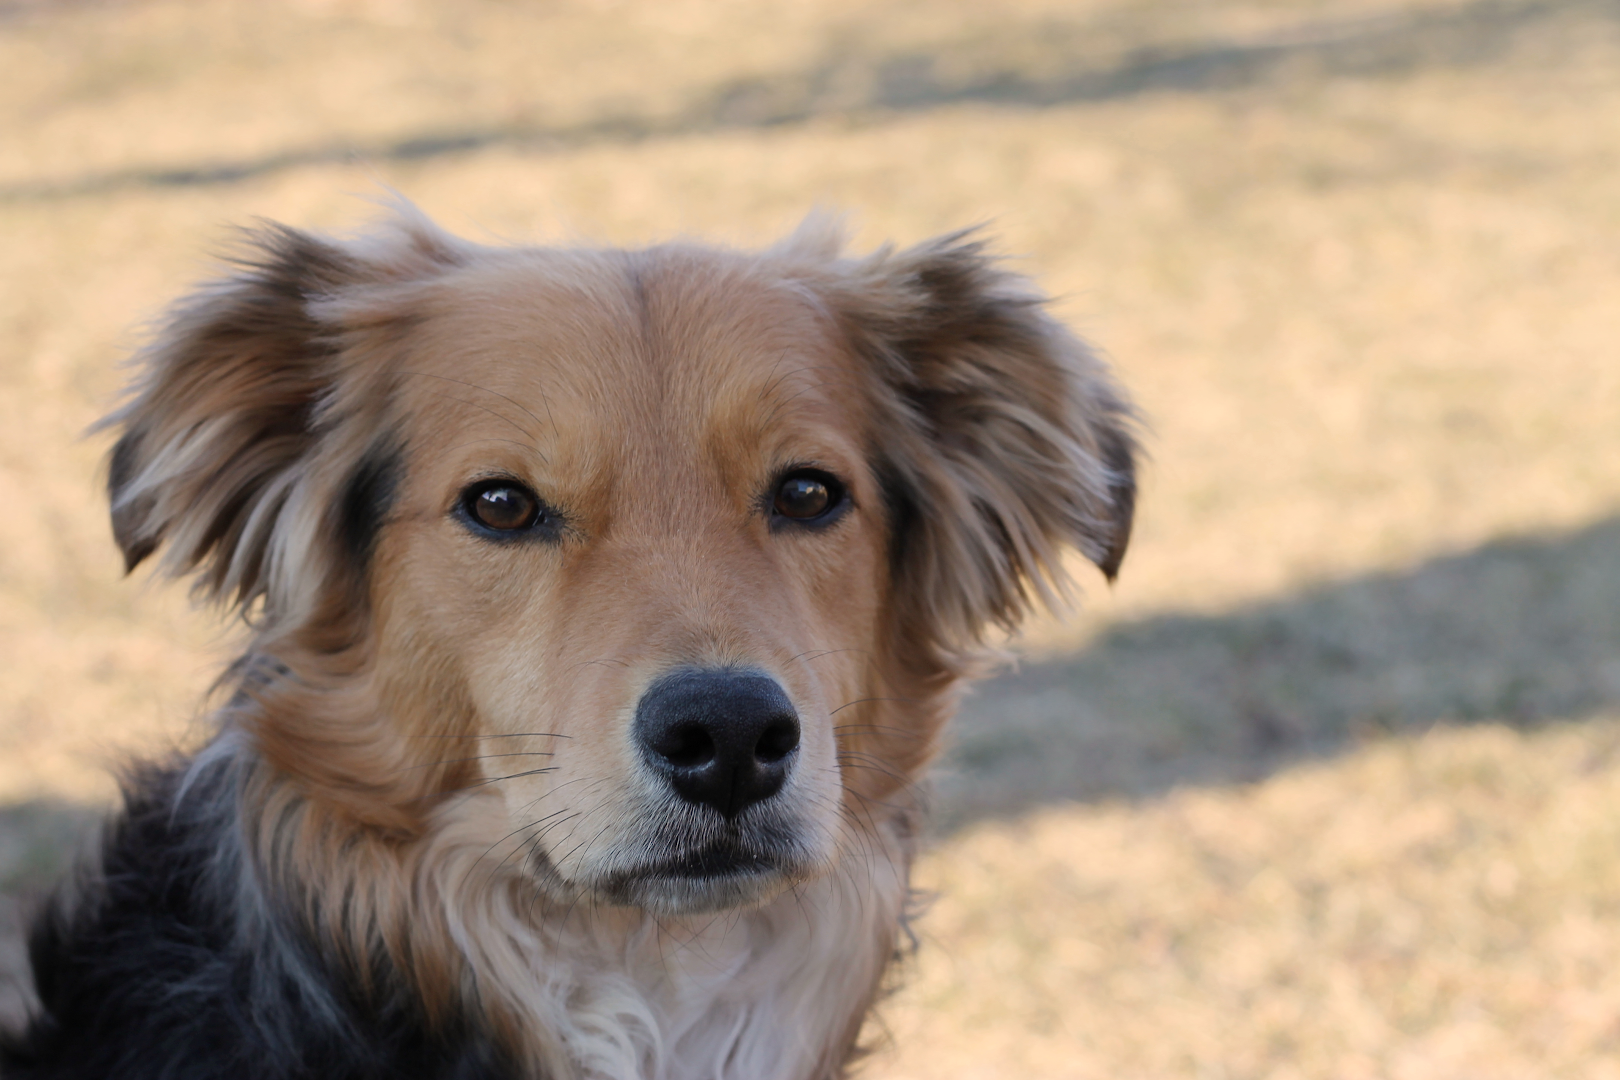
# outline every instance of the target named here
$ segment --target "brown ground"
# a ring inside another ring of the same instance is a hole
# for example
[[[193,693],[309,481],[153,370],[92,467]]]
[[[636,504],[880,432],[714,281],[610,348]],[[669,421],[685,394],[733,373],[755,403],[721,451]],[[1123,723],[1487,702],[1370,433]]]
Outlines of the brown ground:
[[[752,244],[784,231],[813,203],[852,209],[863,245],[985,220],[1136,387],[1155,429],[1140,535],[1117,590],[1095,583],[1084,616],[1033,628],[1022,665],[972,700],[938,784],[939,840],[921,875],[939,894],[903,988],[883,1012],[895,1043],[868,1067],[873,1078],[1370,1077],[1620,1077],[1620,446],[1620,10],[1609,0],[930,0],[518,2],[428,0],[89,3],[0,0],[0,787],[0,890],[25,897],[49,880],[110,791],[104,765],[125,750],[194,736],[196,703],[231,636],[169,591],[119,579],[95,476],[104,442],[78,435],[109,403],[139,324],[207,268],[202,255],[252,215],[341,230],[368,213],[354,197],[394,185],[452,226],[477,236],[643,241],[682,232]],[[15,938],[0,935],[0,968],[15,967]]]

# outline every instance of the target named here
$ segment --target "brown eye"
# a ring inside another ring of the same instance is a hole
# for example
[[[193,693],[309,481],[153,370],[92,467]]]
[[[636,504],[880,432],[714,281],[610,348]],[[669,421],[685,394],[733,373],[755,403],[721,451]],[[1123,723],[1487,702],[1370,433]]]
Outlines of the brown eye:
[[[843,490],[836,480],[824,474],[811,472],[801,472],[790,475],[781,481],[774,497],[774,509],[780,516],[800,521],[807,521],[822,517],[842,501]]]
[[[523,487],[507,483],[498,483],[475,488],[466,499],[467,512],[476,521],[487,528],[504,532],[528,529],[535,525],[540,516],[540,504],[538,498]]]

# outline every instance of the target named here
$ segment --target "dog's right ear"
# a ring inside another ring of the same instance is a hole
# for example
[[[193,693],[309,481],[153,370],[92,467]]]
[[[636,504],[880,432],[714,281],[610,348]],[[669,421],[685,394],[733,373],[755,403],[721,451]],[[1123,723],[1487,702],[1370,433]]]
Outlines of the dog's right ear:
[[[248,253],[237,259],[239,274],[204,287],[173,309],[158,339],[136,360],[144,369],[131,400],[99,426],[123,429],[110,457],[108,484],[114,536],[131,571],[167,541],[167,569],[175,575],[201,567],[199,586],[210,595],[246,603],[260,593],[271,525],[287,493],[290,467],[310,448],[310,416],[329,381],[333,342],[309,309],[311,299],[333,293],[360,278],[361,266],[342,249],[295,230],[274,226],[250,235]]]
[[[114,536],[130,571],[164,546],[164,570],[175,577],[195,570],[200,593],[244,608],[265,595],[287,504],[306,483],[323,413],[339,387],[342,328],[322,314],[322,304],[366,286],[422,277],[426,267],[449,257],[448,240],[407,209],[374,248],[353,248],[274,224],[247,233],[232,276],[204,286],[172,309],[156,340],[135,359],[140,371],[129,401],[97,426],[122,432],[110,455],[108,484]]]

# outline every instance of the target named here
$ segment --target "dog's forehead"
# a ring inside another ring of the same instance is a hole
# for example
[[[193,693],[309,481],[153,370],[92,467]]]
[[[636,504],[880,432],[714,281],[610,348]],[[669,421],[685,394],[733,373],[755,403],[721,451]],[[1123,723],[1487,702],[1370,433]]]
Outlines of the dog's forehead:
[[[400,392],[429,426],[445,432],[490,430],[565,454],[587,448],[599,459],[604,449],[632,450],[640,442],[667,454],[692,451],[718,440],[763,444],[791,436],[852,434],[860,423],[859,377],[852,357],[813,295],[763,259],[697,248],[666,248],[637,252],[535,252],[471,268],[446,282],[443,293],[418,320],[419,343],[409,356]]]

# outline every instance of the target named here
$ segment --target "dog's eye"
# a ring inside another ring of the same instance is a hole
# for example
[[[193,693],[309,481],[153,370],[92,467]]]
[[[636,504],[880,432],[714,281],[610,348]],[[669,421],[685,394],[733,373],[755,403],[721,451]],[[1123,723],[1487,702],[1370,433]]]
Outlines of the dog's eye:
[[[526,530],[535,526],[542,516],[542,505],[538,497],[523,487],[509,481],[481,484],[469,490],[464,497],[464,505],[470,517],[487,528],[503,532]]]
[[[791,473],[781,481],[775,494],[773,504],[775,512],[783,517],[799,521],[811,521],[822,517],[843,503],[844,488],[833,476],[817,471],[804,470]]]

